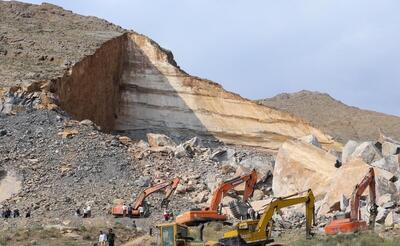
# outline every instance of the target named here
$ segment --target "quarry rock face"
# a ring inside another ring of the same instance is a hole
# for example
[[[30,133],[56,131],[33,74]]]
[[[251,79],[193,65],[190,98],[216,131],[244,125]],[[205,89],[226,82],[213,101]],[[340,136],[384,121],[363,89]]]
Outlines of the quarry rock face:
[[[207,137],[228,143],[262,147],[276,151],[284,141],[309,135],[313,135],[322,145],[328,148],[339,148],[340,146],[328,136],[300,119],[274,109],[263,106],[226,91],[219,85],[213,82],[188,75],[178,67],[171,53],[163,49],[147,37],[136,33],[127,33],[121,36],[105,42],[93,55],[86,57],[79,62],[67,73],[53,84],[53,90],[59,97],[61,107],[78,119],[91,119],[105,130],[123,132],[134,138],[143,138],[147,132],[164,133],[175,138],[186,136],[200,136]]]

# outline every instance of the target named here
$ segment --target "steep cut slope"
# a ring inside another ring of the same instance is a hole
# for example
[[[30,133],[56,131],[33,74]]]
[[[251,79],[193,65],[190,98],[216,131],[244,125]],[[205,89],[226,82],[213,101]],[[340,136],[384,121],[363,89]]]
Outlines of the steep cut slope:
[[[142,35],[132,32],[120,33],[124,30],[92,17],[82,17],[54,6],[45,4],[38,6],[12,2],[0,4],[2,11],[2,29],[8,30],[4,32],[1,45],[11,50],[1,59],[0,74],[4,79],[3,86],[16,85],[20,80],[28,84],[34,81],[51,81],[49,89],[56,96],[58,105],[77,119],[91,119],[107,131],[117,131],[138,138],[143,137],[146,132],[161,132],[177,138],[187,138],[194,135],[203,136],[233,144],[262,147],[275,150],[286,140],[313,134],[327,147],[336,146],[330,137],[302,120],[287,113],[263,106],[226,91],[219,85],[213,82],[188,75],[178,67],[173,58],[172,53],[162,48],[152,40]],[[46,75],[36,75],[30,80],[21,75],[47,69]],[[10,39],[18,41],[32,43],[33,48],[19,43],[15,49]],[[54,62],[67,57],[72,59],[71,65]],[[13,51],[22,45],[22,54]],[[15,64],[25,64],[22,70]],[[36,57],[38,49],[43,56]],[[8,16],[8,10],[16,14]],[[69,42],[64,42],[64,35]],[[19,30],[26,25],[30,27]],[[51,35],[45,34],[51,30]],[[65,22],[66,28],[62,27]]]
[[[296,93],[284,93],[268,99],[258,100],[261,104],[291,113],[306,120],[316,127],[321,129],[337,139],[338,141],[345,142],[350,139],[366,141],[373,139],[378,139],[380,130],[384,133],[398,139],[400,138],[400,117],[385,114],[372,111],[364,110],[354,107],[349,106],[333,98],[327,94],[317,92],[305,91],[301,91]]]
[[[90,118],[106,129],[118,131],[136,138],[142,138],[146,132],[161,132],[179,138],[197,135],[219,139],[227,143],[261,147],[276,150],[285,140],[311,134],[316,136],[323,145],[330,146],[335,144],[329,137],[301,120],[286,113],[256,104],[237,95],[226,91],[219,84],[188,75],[177,66],[171,53],[161,48],[153,41],[142,35],[131,32],[106,42],[92,55],[85,58],[74,66],[71,70],[55,83],[55,93],[59,95],[62,107],[79,119]]]

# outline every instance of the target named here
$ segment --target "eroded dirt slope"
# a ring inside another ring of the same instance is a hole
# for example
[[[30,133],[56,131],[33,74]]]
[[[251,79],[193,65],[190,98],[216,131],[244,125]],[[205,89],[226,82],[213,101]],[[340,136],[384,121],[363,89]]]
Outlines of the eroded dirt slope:
[[[363,110],[355,107],[349,106],[333,98],[327,94],[323,93],[307,91],[302,91],[295,93],[286,93],[280,94],[272,98],[261,100],[258,101],[263,104],[280,110],[285,111],[302,118],[331,135],[341,142],[345,142],[350,139],[365,141],[373,139],[378,139],[380,130],[387,135],[392,136],[397,139],[400,139],[400,117],[385,114],[367,110]]]

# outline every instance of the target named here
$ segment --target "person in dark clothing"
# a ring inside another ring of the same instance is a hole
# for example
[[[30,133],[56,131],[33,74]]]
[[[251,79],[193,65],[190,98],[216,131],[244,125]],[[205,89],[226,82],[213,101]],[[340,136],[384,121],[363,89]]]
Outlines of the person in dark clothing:
[[[340,168],[342,165],[342,163],[337,159],[334,166],[336,167],[334,168]]]
[[[129,218],[130,217],[132,216],[132,211],[133,209],[131,204],[129,204],[127,208]]]
[[[31,216],[31,212],[29,208],[26,213],[25,218],[30,218]]]
[[[13,213],[13,217],[16,218],[20,216],[19,210],[18,209],[14,209]]]
[[[10,218],[11,216],[11,211],[8,207],[5,212],[5,218]]]
[[[115,238],[116,238],[115,234],[114,234],[112,229],[110,228],[107,236],[108,244],[110,246],[114,246]]]

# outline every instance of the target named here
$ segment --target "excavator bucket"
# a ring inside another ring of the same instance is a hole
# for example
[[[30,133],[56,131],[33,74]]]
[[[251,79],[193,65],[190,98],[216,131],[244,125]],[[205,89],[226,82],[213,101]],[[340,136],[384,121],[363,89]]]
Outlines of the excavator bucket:
[[[334,235],[344,233],[352,233],[364,230],[368,229],[367,228],[367,224],[365,221],[359,220],[351,221],[350,218],[346,218],[348,219],[340,219],[331,221],[330,223],[326,225],[324,229],[326,234],[330,235]]]

